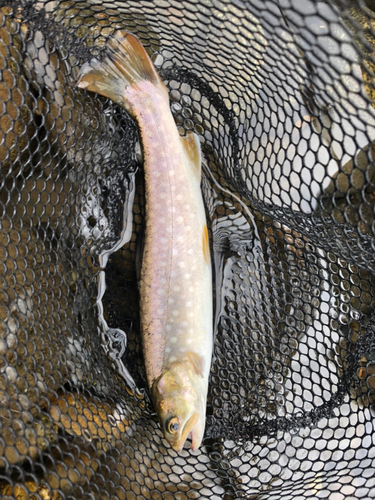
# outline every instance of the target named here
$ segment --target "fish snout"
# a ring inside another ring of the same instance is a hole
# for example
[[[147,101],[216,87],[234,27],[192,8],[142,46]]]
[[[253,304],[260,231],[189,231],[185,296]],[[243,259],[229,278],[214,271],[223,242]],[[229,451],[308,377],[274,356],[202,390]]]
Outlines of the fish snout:
[[[178,453],[182,450],[187,438],[197,423],[199,419],[199,413],[195,412],[189,419],[186,423],[184,427],[178,440],[177,440],[172,443],[170,443],[172,448]],[[192,446],[193,449],[197,449],[196,448]],[[194,441],[194,436],[193,439]]]

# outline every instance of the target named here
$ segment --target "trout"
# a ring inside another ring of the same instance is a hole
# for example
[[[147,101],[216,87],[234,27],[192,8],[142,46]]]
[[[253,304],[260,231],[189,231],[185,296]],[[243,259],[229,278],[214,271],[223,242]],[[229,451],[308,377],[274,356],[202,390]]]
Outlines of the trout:
[[[144,168],[146,209],[144,243],[140,282],[140,307],[141,331],[147,381],[163,434],[174,450],[181,451],[187,438],[191,437],[193,451],[198,449],[204,436],[207,392],[213,345],[212,282],[209,244],[204,205],[200,188],[201,174],[201,155],[199,137],[193,133],[180,137],[170,109],[168,92],[143,46],[133,34],[118,32],[107,43],[105,56],[101,62],[95,59],[83,65],[79,74],[78,87],[104,95],[123,107],[136,121],[139,127],[144,155]]]

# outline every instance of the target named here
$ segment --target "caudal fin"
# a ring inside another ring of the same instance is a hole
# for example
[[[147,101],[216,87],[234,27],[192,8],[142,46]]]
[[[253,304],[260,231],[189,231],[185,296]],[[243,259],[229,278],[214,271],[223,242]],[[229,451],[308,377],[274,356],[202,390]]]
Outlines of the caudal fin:
[[[144,48],[136,36],[119,30],[108,42],[106,48],[106,56],[101,62],[96,59],[84,64],[79,73],[78,87],[86,89],[90,91],[96,92],[112,100],[122,106],[131,114],[133,114],[131,101],[127,98],[127,90],[131,87],[135,87],[140,83],[146,81],[150,82],[168,98],[168,92]]]

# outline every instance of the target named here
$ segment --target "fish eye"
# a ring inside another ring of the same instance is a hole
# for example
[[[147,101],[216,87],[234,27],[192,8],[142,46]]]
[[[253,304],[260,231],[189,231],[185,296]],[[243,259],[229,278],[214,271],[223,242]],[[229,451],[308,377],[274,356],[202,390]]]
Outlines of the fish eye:
[[[166,426],[167,430],[170,434],[174,434],[178,432],[179,428],[179,424],[178,419],[177,417],[172,417],[167,421]]]

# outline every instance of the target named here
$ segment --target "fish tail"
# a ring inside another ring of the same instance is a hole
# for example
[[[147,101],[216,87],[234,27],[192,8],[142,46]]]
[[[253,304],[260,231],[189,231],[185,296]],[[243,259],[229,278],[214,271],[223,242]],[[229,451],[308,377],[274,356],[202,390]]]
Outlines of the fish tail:
[[[122,106],[132,115],[134,115],[129,89],[136,87],[141,83],[147,81],[152,83],[165,97],[168,103],[169,101],[168,92],[152,62],[141,43],[136,36],[122,31],[118,31],[113,38],[109,39],[106,48],[106,55],[102,61],[94,59],[83,65],[79,73],[79,78],[77,83],[78,87],[101,94]]]

